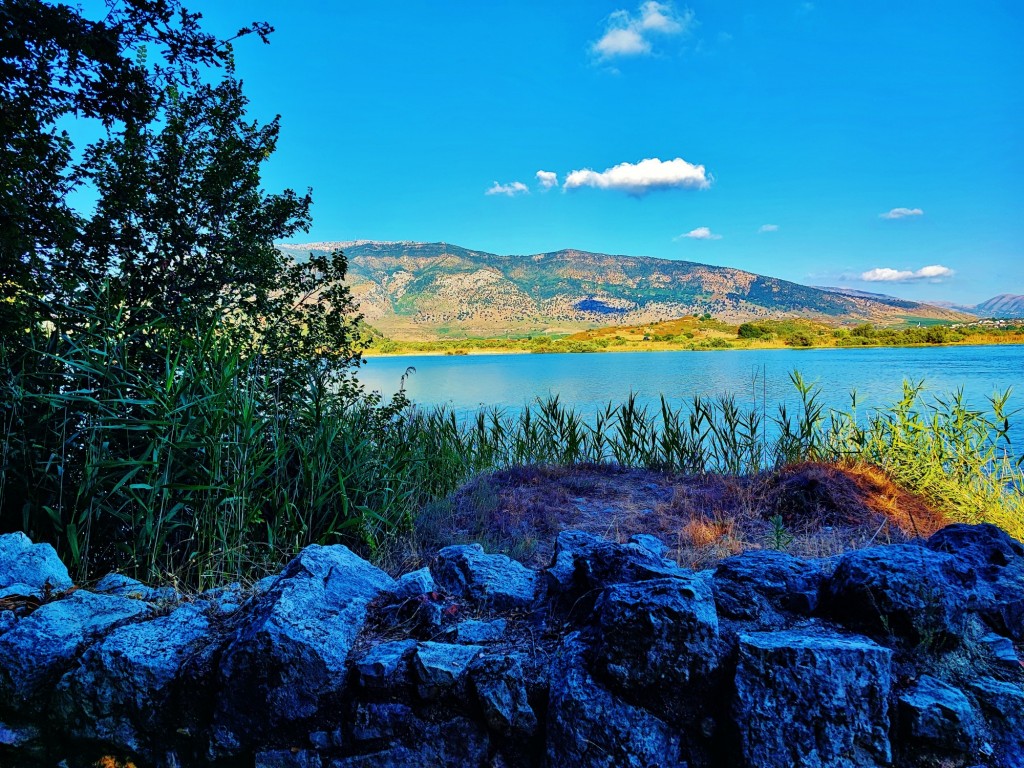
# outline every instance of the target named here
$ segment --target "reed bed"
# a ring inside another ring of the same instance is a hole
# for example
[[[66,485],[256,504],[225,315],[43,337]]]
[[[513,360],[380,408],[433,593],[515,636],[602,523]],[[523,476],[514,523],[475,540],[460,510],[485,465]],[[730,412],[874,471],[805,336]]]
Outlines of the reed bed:
[[[109,319],[101,327],[80,329],[73,338],[48,336],[32,366],[15,369],[0,386],[0,506],[3,530],[19,529],[55,545],[80,579],[115,568],[148,580],[173,581],[196,588],[264,574],[307,543],[345,542],[370,555],[410,530],[418,511],[484,470],[523,465],[612,464],[694,474],[756,474],[799,461],[864,462],[880,467],[898,484],[922,495],[955,520],[994,522],[1024,540],[1024,478],[1009,449],[1008,393],[992,397],[986,410],[970,409],[962,392],[929,398],[920,384],[906,384],[901,398],[890,408],[858,413],[855,395],[847,411],[825,409],[816,390],[794,372],[799,407],[769,409],[763,400],[744,405],[733,395],[645,405],[634,396],[586,414],[554,397],[519,410],[485,409],[463,419],[449,409],[419,409],[400,392],[388,401],[361,392],[350,379],[342,382],[306,369],[300,377],[235,350],[215,333],[179,337],[144,367],[131,350],[146,334],[137,329],[112,334]]]

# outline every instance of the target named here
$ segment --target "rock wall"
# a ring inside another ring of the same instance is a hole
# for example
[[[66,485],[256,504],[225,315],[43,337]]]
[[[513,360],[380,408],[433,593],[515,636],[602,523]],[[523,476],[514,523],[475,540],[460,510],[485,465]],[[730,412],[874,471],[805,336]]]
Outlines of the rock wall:
[[[773,551],[748,552],[696,573],[666,561],[659,540],[641,535],[622,545],[572,530],[559,535],[552,564],[539,572],[474,545],[448,547],[426,568],[394,579],[341,546],[309,546],[281,572],[246,592],[234,585],[186,599],[113,574],[89,590],[75,589],[52,549],[15,534],[0,537],[0,765],[90,765],[103,754],[141,766],[376,767],[397,766],[700,767],[1024,766],[1024,669],[1017,657],[1024,639],[1024,547],[995,527],[954,525],[923,542],[852,551],[838,558],[808,560]]]

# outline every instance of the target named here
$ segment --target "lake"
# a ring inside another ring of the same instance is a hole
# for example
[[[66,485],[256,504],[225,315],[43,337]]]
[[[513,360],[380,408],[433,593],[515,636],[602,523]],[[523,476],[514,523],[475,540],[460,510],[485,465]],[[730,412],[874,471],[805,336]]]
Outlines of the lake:
[[[442,356],[409,356],[370,358],[359,374],[366,388],[393,394],[406,368],[416,368],[405,384],[410,398],[422,405],[447,405],[463,415],[485,405],[517,409],[535,399],[556,395],[586,414],[611,401],[621,402],[633,391],[641,401],[654,402],[663,393],[677,405],[697,395],[712,396],[729,392],[746,405],[765,396],[770,408],[779,403],[796,404],[796,392],[789,379],[790,372],[798,369],[805,379],[818,385],[827,406],[848,411],[851,390],[857,390],[858,410],[889,405],[900,397],[903,380],[924,381],[928,392],[941,395],[962,388],[972,405],[985,406],[987,396],[1012,387],[1011,408],[1024,408],[1024,345],[906,348],[837,348],[802,350],[754,350],[649,352]],[[1024,412],[1011,421],[1014,446],[1024,444]]]

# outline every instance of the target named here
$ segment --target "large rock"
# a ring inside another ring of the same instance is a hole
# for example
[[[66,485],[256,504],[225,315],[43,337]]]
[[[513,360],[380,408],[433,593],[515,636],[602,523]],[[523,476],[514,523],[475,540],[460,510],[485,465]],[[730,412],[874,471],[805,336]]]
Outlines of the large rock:
[[[368,690],[398,690],[410,683],[409,659],[418,645],[415,640],[398,640],[379,644],[370,649],[354,663],[360,685]]]
[[[400,704],[371,704],[359,708],[352,731],[359,754],[329,762],[332,768],[406,768],[424,766],[450,766],[454,768],[491,768],[502,763],[493,761],[489,758],[490,743],[486,732],[474,722],[464,717],[421,719],[409,708]]]
[[[1002,768],[1018,768],[1024,765],[1024,688],[1013,684],[996,680],[992,678],[982,677],[967,686],[977,700],[985,722],[989,746],[994,749],[994,763]]]
[[[0,597],[9,594],[21,594],[39,596],[49,593],[62,591],[71,588],[73,584],[66,568],[60,560],[52,546],[48,544],[35,544],[22,532],[0,535]]]
[[[72,664],[78,654],[120,625],[146,617],[152,610],[148,604],[132,599],[77,591],[66,598],[45,604],[26,617],[18,621],[13,629],[0,636],[0,708],[15,709],[23,714],[36,713],[43,708],[56,682]]]
[[[489,656],[483,655],[474,660],[469,669],[470,679],[488,725],[492,730],[506,736],[514,734],[526,737],[537,729],[537,718],[529,703],[525,683],[524,669],[516,656]]]
[[[452,594],[464,597],[479,605],[498,611],[524,609],[530,607],[536,596],[538,579],[535,572],[504,555],[485,553],[479,544],[449,546],[439,552],[431,567],[437,583]]]
[[[801,559],[782,552],[766,550],[755,550],[722,560],[715,569],[713,583],[715,601],[719,615],[732,619],[757,622],[763,626],[781,624],[786,614],[809,615],[816,609],[823,571],[819,562]]]
[[[186,604],[166,616],[142,623],[125,626],[111,632],[105,639],[89,648],[74,667],[61,680],[55,695],[55,717],[65,734],[76,738],[102,742],[136,753],[152,754],[150,740],[162,740],[178,726],[173,712],[168,711],[169,692],[186,657],[199,644],[205,641],[210,628],[204,604]]]
[[[962,691],[928,675],[923,675],[899,697],[899,717],[902,752],[906,752],[907,760],[919,765],[965,766],[972,763],[978,752],[978,718],[970,702]]]
[[[425,699],[433,699],[455,690],[463,680],[470,664],[484,649],[479,646],[429,642],[420,643],[412,657],[411,663],[417,682],[419,695]]]
[[[587,669],[584,658],[584,648],[577,633],[566,638],[552,668],[550,683],[550,698],[547,719],[547,765],[560,768],[617,768],[621,766],[634,766],[646,768],[682,768],[687,764],[681,753],[681,735],[671,726],[644,709],[621,700],[597,682]]]
[[[112,573],[100,579],[93,587],[92,591],[102,594],[107,594],[154,602],[176,602],[180,600],[180,595],[171,587],[148,587],[142,582],[122,574]]]
[[[825,589],[823,611],[848,626],[880,635],[889,635],[907,639],[914,644],[932,647],[958,644],[968,625],[968,609],[975,579],[969,568],[953,556],[913,544],[874,547],[845,553],[841,558]]]
[[[1018,641],[1024,640],[1024,544],[1014,539],[1001,529],[991,524],[973,525],[955,524],[947,527],[933,535],[927,543],[928,548],[938,552],[947,553],[968,564],[979,580],[974,591],[975,602],[974,607],[987,623],[1002,634]]]
[[[393,579],[343,546],[311,545],[302,551],[285,569],[274,585],[251,606],[223,652],[216,675],[219,692],[214,719],[215,748],[222,752],[235,752],[249,742],[316,715],[324,699],[344,689],[347,656],[366,619],[367,604],[382,591],[394,587]]]
[[[890,692],[892,651],[863,638],[794,631],[752,633],[740,636],[733,711],[745,764],[762,768],[849,768],[887,765],[890,759],[888,696]]]
[[[718,621],[713,598],[707,582],[700,579],[668,578],[607,587],[596,604],[595,639],[595,667],[614,689],[632,692],[659,699],[672,694],[685,692],[688,699],[693,692],[717,666]]]

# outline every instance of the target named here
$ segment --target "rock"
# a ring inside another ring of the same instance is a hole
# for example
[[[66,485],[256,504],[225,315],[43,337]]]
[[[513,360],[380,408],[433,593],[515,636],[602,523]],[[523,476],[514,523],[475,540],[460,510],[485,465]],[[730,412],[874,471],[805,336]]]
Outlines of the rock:
[[[514,733],[529,735],[537,729],[537,718],[528,700],[523,667],[516,656],[489,656],[483,655],[476,658],[469,667],[470,680],[489,727],[500,734],[507,735]]]
[[[275,750],[256,753],[254,768],[321,768],[322,764],[319,754],[311,750]]]
[[[397,689],[409,683],[409,658],[418,645],[415,640],[403,640],[383,643],[372,648],[354,663],[360,684],[364,688],[375,690]]]
[[[670,578],[614,585],[605,590],[595,606],[595,668],[616,690],[634,692],[657,698],[684,690],[689,697],[697,683],[703,681],[717,666],[718,621],[711,592],[706,583],[695,579]]]
[[[995,751],[996,764],[1002,768],[1018,768],[1024,764],[1024,688],[1012,684],[984,677],[968,684],[968,689],[977,699],[985,724],[988,738]]]
[[[557,535],[552,563],[544,573],[548,593],[557,598],[563,608],[570,612],[570,617],[587,617],[592,610],[594,601],[602,588],[609,585],[664,578],[687,577],[691,572],[668,563],[646,546],[636,542],[617,544],[581,531],[565,531]]]
[[[398,579],[392,593],[397,600],[407,600],[431,593],[435,591],[436,585],[429,568],[424,568],[405,574]]]
[[[1024,545],[1011,537],[1003,530],[991,524],[974,525],[954,524],[940,530],[928,540],[927,547],[937,552],[947,553],[968,564],[979,581],[973,593],[977,603],[973,606],[989,625],[1002,634],[1017,641],[1024,641]]]
[[[329,764],[330,768],[405,768],[435,766],[450,766],[454,768],[490,768],[498,764],[489,759],[489,742],[486,734],[472,722],[462,717],[456,717],[440,722],[430,722],[416,718],[410,712],[394,718],[402,724],[395,737],[398,743],[388,737],[384,750],[334,760]]]
[[[196,602],[204,603],[213,615],[228,615],[237,611],[246,600],[246,595],[240,583],[234,582],[222,587],[211,589],[199,594],[196,598]],[[257,594],[264,594],[257,590]],[[257,584],[263,584],[262,580]]]
[[[322,699],[338,693],[344,688],[349,650],[365,621],[367,604],[384,590],[393,588],[395,582],[385,573],[355,555],[345,547],[311,545],[290,562],[275,585],[244,608],[246,612],[220,658],[216,685],[220,688],[214,718],[215,740],[218,750],[232,752],[257,737],[261,738],[317,714]]]
[[[21,590],[28,588],[27,592],[7,593],[41,596],[48,592],[59,592],[71,588],[73,584],[66,568],[51,545],[43,543],[34,545],[24,533],[19,532],[0,535],[0,589],[16,586]]]
[[[416,720],[413,710],[405,703],[364,703],[357,706],[351,727],[352,739],[358,744],[376,743],[379,747],[383,747],[405,737]]]
[[[139,581],[121,574],[111,573],[101,579],[91,590],[97,593],[107,594],[153,602],[179,602],[180,596],[172,587],[151,588]]]
[[[819,562],[805,560],[782,552],[766,550],[753,550],[722,560],[714,570],[713,584],[715,601],[719,615],[732,619],[757,622],[764,626],[781,625],[784,614],[810,615],[817,607],[819,590],[822,580],[822,570]]]
[[[434,577],[439,585],[451,593],[468,599],[479,605],[498,611],[527,609],[536,597],[538,579],[535,572],[504,555],[485,553],[479,544],[449,546],[441,550],[431,566]]]
[[[596,681],[587,670],[584,661],[584,648],[578,632],[566,637],[552,668],[550,683],[550,698],[547,716],[547,764],[553,768],[616,768],[620,766],[634,766],[648,768],[684,768],[686,763],[680,753],[680,736],[673,728],[647,711],[618,699]]]
[[[976,713],[963,692],[931,676],[923,675],[913,686],[899,697],[899,718],[902,747],[912,761],[925,765],[968,765],[978,754],[978,725]]]
[[[1021,663],[1014,646],[1013,642],[1008,638],[992,632],[989,632],[982,635],[977,641],[978,645],[988,650],[988,651],[995,660],[1012,668],[1017,668]]]
[[[41,740],[42,736],[42,732],[38,727],[32,726],[8,726],[0,721],[0,747],[19,749],[25,747]]]
[[[412,658],[412,665],[418,684],[418,692],[423,699],[433,699],[455,688],[465,674],[471,661],[484,649],[480,646],[466,645],[457,645],[433,642],[424,642],[419,644]]]
[[[60,681],[54,699],[54,716],[64,732],[76,738],[107,743],[123,750],[151,755],[149,740],[174,731],[178,724],[168,705],[170,690],[186,657],[194,647],[207,639],[210,624],[200,604],[186,604],[166,616],[116,629],[84,653],[77,663]]]
[[[969,594],[975,579],[966,566],[952,556],[912,544],[873,547],[849,552],[842,556],[824,591],[823,611],[846,625],[878,634],[890,635],[907,639],[916,645],[957,645],[967,628]]]
[[[149,616],[151,609],[150,605],[136,600],[77,591],[66,598],[45,604],[20,621],[0,637],[0,708],[18,709],[22,714],[37,713],[42,709],[54,685],[80,652],[120,625]]]
[[[506,619],[496,619],[491,621],[467,620],[459,622],[454,628],[452,635],[455,642],[463,644],[477,645],[501,640],[506,631],[507,623]]]
[[[646,550],[656,557],[660,558],[664,558],[669,549],[668,546],[655,536],[648,534],[635,534],[629,538],[629,544],[636,545]]]
[[[740,634],[733,712],[745,764],[762,768],[847,768],[884,765],[890,761],[888,696],[890,691],[892,651],[864,638],[795,631]]]

